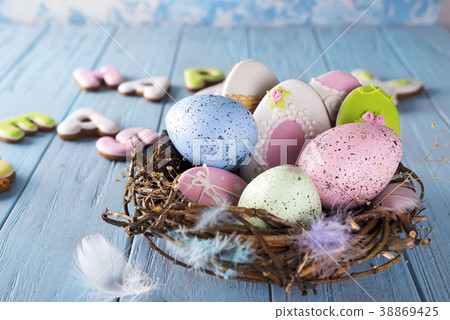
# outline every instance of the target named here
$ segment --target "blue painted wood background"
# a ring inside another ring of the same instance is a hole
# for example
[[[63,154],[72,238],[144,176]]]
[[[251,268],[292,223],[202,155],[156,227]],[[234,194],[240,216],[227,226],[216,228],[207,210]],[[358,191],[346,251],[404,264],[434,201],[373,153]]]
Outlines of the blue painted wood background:
[[[18,176],[10,191],[0,195],[0,301],[98,301],[93,292],[87,291],[73,276],[72,257],[75,247],[85,235],[101,233],[163,284],[153,295],[140,298],[145,301],[305,301],[372,301],[371,297],[378,301],[448,301],[450,285],[448,275],[449,258],[450,200],[449,184],[429,180],[425,181],[427,214],[433,231],[433,245],[406,252],[403,260],[390,269],[368,277],[333,285],[318,287],[318,294],[304,297],[296,289],[288,299],[280,287],[223,280],[185,270],[172,264],[150,250],[142,237],[128,239],[122,230],[104,223],[99,216],[105,207],[120,211],[124,181],[114,182],[127,165],[122,162],[112,162],[101,157],[95,149],[95,138],[85,138],[72,142],[62,141],[54,132],[37,134],[16,145],[0,142],[0,156],[14,165]],[[265,62],[281,79],[296,78],[304,72],[304,81],[333,69],[351,70],[360,66],[371,70],[382,78],[415,77],[424,80],[426,90],[416,97],[400,101],[399,108],[401,116],[404,151],[403,163],[411,167],[421,162],[433,145],[434,137],[430,125],[434,122],[438,129],[450,128],[450,31],[443,27],[363,27],[351,29],[319,60],[310,68],[311,63],[341,35],[345,28],[240,28],[214,29],[203,27],[112,27],[108,31],[152,75],[168,76],[172,82],[171,95],[178,100],[191,94],[184,89],[182,73],[185,68],[193,66],[214,66],[226,72],[236,61],[250,57]],[[162,103],[150,103],[139,97],[123,97],[113,90],[104,89],[96,93],[82,92],[72,79],[71,72],[77,67],[97,68],[105,64],[116,65],[128,79],[145,77],[144,72],[97,26],[20,26],[2,23],[0,30],[0,119],[31,111],[44,112],[60,123],[70,112],[83,107],[94,108],[115,120],[121,127],[144,126],[157,130],[164,128],[164,115],[174,102],[167,98]],[[433,166],[424,166],[417,172],[423,177],[432,177]],[[450,178],[450,168],[446,164],[439,175]],[[450,155],[447,148],[435,157]],[[448,143],[450,138],[448,134],[441,139],[441,143]]]

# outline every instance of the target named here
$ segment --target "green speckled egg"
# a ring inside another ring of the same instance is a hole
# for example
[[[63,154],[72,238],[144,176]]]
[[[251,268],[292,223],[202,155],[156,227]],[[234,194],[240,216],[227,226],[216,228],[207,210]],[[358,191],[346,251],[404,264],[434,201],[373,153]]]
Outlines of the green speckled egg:
[[[282,165],[270,169],[262,173],[252,180],[244,190],[240,198],[238,206],[250,208],[263,209],[283,220],[293,223],[298,221],[308,226],[313,216],[320,215],[322,210],[320,197],[316,188],[310,177],[301,169],[293,165]],[[267,226],[260,218],[252,218],[248,220],[255,226],[262,228],[267,228]]]

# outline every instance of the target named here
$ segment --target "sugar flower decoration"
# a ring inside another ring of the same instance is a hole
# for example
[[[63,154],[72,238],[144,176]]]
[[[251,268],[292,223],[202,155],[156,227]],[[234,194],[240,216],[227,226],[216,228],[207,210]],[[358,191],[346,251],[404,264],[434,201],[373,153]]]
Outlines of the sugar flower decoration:
[[[361,118],[364,122],[369,123],[375,123],[383,125],[385,125],[385,120],[383,116],[381,115],[373,116],[375,115],[371,112],[367,112],[361,116]]]
[[[291,94],[291,92],[283,90],[282,90],[280,86],[278,86],[272,90],[267,92],[270,102],[270,108],[272,109],[276,106],[277,106],[283,109],[285,108],[285,102],[283,99]]]

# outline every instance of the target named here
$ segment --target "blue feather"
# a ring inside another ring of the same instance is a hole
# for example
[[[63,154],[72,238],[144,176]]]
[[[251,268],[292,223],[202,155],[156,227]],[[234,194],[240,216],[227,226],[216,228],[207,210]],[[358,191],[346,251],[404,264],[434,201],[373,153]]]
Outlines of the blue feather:
[[[168,242],[168,248],[176,259],[183,261],[195,269],[202,269],[205,265],[207,263],[218,266],[220,260],[227,261],[237,264],[238,263],[249,263],[255,258],[253,248],[251,247],[251,243],[242,241],[237,237],[233,235],[227,236],[216,235],[214,238],[208,239],[200,239],[194,236],[188,237],[185,230],[180,230],[176,232],[168,232],[167,234],[171,237],[179,241],[184,245],[175,244],[171,242]],[[220,267],[216,267],[216,269],[220,269]]]

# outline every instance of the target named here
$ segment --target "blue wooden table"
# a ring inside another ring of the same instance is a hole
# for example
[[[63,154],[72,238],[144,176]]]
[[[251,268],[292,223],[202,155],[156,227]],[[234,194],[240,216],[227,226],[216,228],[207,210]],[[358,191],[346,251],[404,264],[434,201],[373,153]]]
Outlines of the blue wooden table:
[[[100,215],[105,207],[120,212],[124,181],[119,174],[126,169],[126,163],[106,160],[97,153],[94,138],[86,138],[71,142],[62,141],[55,133],[40,133],[17,144],[0,143],[0,157],[12,163],[17,173],[17,179],[9,192],[0,195],[0,301],[98,301],[93,291],[87,291],[73,276],[72,259],[75,247],[87,235],[99,232],[161,282],[163,286],[152,295],[141,297],[145,301],[295,301],[372,301],[372,297],[378,301],[449,301],[449,265],[450,193],[448,184],[426,179],[426,214],[433,229],[431,245],[406,252],[403,260],[389,269],[378,274],[343,283],[318,287],[318,294],[303,297],[297,289],[287,299],[281,287],[228,281],[188,271],[171,263],[150,250],[143,237],[127,238],[124,231],[103,222]],[[312,63],[346,28],[229,28],[225,29],[191,28],[109,27],[108,32],[152,75],[168,76],[172,83],[171,95],[178,100],[189,95],[183,84],[183,70],[193,66],[211,66],[226,71],[237,61],[251,57],[266,63],[281,80],[301,76],[306,80],[331,70],[339,69],[349,71],[360,66],[371,70],[384,79],[400,77],[415,77],[424,81],[426,90],[416,97],[400,101],[398,106],[401,117],[404,150],[403,163],[411,168],[422,161],[434,144],[434,134],[429,125],[434,122],[438,129],[450,128],[450,30],[443,27],[354,27],[311,67]],[[59,123],[70,113],[82,107],[91,107],[113,119],[123,128],[141,126],[157,130],[164,129],[164,115],[174,102],[168,98],[160,103],[150,103],[139,97],[123,97],[113,90],[104,89],[96,93],[81,92],[70,74],[77,67],[95,68],[107,64],[115,65],[129,80],[147,76],[99,27],[51,26],[28,26],[0,24],[0,120],[29,111],[39,111],[51,116]],[[434,167],[422,166],[418,173],[424,177],[433,177]],[[449,179],[450,167],[444,164],[440,175]],[[450,155],[447,148],[436,157]],[[447,134],[441,140],[448,143],[450,139]],[[382,258],[371,263],[383,263]]]

